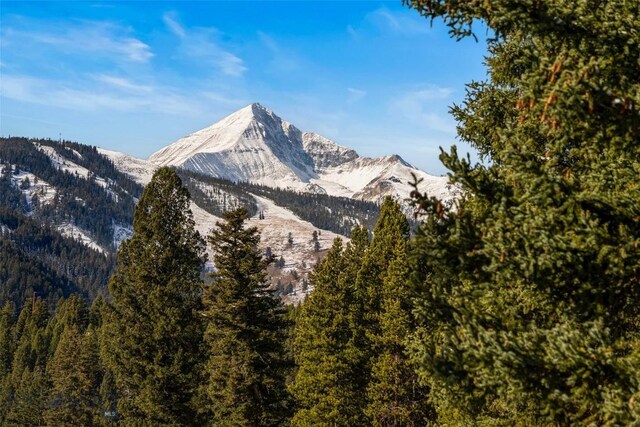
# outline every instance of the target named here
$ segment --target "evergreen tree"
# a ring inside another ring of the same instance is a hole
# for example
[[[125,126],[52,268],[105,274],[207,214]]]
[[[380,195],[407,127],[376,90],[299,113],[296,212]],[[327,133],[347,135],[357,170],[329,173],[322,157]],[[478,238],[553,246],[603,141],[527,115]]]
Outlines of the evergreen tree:
[[[14,316],[12,307],[8,302],[0,311],[0,384],[8,376],[11,370],[11,362],[13,351],[13,341],[11,331],[14,322],[13,318]]]
[[[204,316],[207,322],[205,337],[209,357],[205,368],[206,382],[202,390],[203,402],[201,406],[210,426],[270,426],[283,425],[289,414],[289,400],[285,385],[285,381],[290,363],[286,356],[285,342],[287,335],[287,324],[283,305],[268,288],[266,281],[266,268],[274,258],[264,258],[258,248],[260,237],[256,227],[244,228],[249,217],[245,208],[224,213],[224,222],[218,223],[209,238],[214,255],[216,271],[212,276],[213,282],[204,289]]]
[[[5,414],[4,425],[44,425],[43,412],[48,408],[50,383],[44,371],[49,357],[50,333],[47,326],[49,318],[46,304],[41,299],[34,299],[23,308],[12,332],[15,349],[11,369],[10,383],[5,391],[7,394],[2,403],[8,405],[1,409],[0,413]]]
[[[354,339],[357,335],[355,331],[354,317],[354,285],[360,264],[368,245],[368,232],[357,226],[352,235],[352,240],[344,251],[341,239],[336,239],[325,257],[315,268],[310,277],[310,284],[314,287],[314,291],[302,305],[296,324],[294,342],[295,359],[298,370],[290,389],[298,406],[291,425],[298,426],[327,425],[361,425],[365,421],[362,411],[364,404],[364,396],[358,386],[359,381],[356,363],[360,355]]]
[[[426,215],[412,255],[417,308],[422,328],[414,339],[413,354],[421,376],[431,388],[431,397],[443,424],[540,425],[632,425],[640,422],[640,289],[638,272],[640,268],[640,182],[638,178],[640,151],[640,73],[637,66],[640,55],[640,2],[592,0],[463,2],[450,0],[414,0],[406,2],[428,18],[443,17],[457,39],[472,34],[471,24],[483,19],[491,31],[488,81],[470,84],[464,104],[453,109],[461,139],[474,145],[489,162],[473,166],[453,152],[440,155],[454,182],[463,188],[465,196],[452,208],[416,192],[416,201]]]
[[[203,264],[203,243],[193,224],[189,195],[174,171],[166,167],[158,169],[146,188],[136,208],[134,223],[134,234],[131,240],[123,242],[118,253],[118,268],[108,284],[113,299],[110,309],[105,313],[101,346],[107,368],[113,372],[119,392],[118,413],[126,425],[188,425],[197,423],[192,401],[199,379],[197,370],[201,349],[202,323],[198,316],[201,289],[200,274]]]
[[[14,322],[14,316],[13,309],[10,304],[6,304],[0,311],[0,425],[4,425],[5,418],[11,404],[12,399],[11,374],[11,364],[13,356],[14,346],[14,342],[12,334],[12,329]]]
[[[367,388],[368,405],[365,410],[373,426],[419,426],[426,425],[428,419],[433,417],[427,398],[428,390],[419,383],[414,368],[407,355],[406,342],[415,325],[411,312],[410,295],[408,286],[409,272],[407,261],[407,242],[399,239],[393,253],[393,257],[386,271],[381,292],[381,302],[378,317],[380,334],[372,338],[375,351],[371,364],[371,375]]]
[[[47,374],[52,384],[50,394],[49,407],[43,415],[48,426],[91,426],[95,424],[98,405],[97,397],[98,351],[95,329],[91,328],[84,335],[76,324],[65,328],[61,336],[54,355],[47,369]]]

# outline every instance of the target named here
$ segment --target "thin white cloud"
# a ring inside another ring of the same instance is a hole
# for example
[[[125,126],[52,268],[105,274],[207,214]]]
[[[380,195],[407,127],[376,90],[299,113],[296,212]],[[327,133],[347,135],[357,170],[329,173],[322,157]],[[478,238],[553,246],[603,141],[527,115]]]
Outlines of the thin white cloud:
[[[154,91],[154,89],[152,86],[140,84],[134,82],[128,79],[121,77],[103,74],[94,75],[94,79],[100,82],[105,83],[116,88],[135,93],[150,93]]]
[[[422,125],[429,129],[450,134],[455,134],[456,128],[455,120],[446,112],[449,105],[452,101],[453,89],[434,85],[428,85],[428,86],[402,94],[392,100],[389,106],[389,111],[396,116],[400,116]]]
[[[431,31],[428,21],[414,14],[409,10],[393,11],[385,7],[380,7],[366,15],[359,26],[348,25],[346,30],[348,34],[355,38],[359,37],[360,33],[373,31],[380,32],[386,35],[391,34],[402,36],[414,36],[423,34],[427,34]]]
[[[258,30],[258,36],[261,42],[264,46],[271,54],[271,58],[269,62],[269,67],[271,71],[278,73],[289,73],[301,70],[303,67],[298,56],[284,48],[280,44],[275,41],[275,39],[266,33]]]
[[[347,102],[350,103],[354,103],[365,97],[367,94],[367,92],[363,90],[349,87],[351,88],[347,88],[348,95]]]
[[[154,55],[150,46],[137,38],[133,37],[130,29],[108,21],[75,21],[62,23],[58,22],[42,22],[23,18],[19,22],[24,29],[6,25],[2,32],[3,45],[14,49],[18,46],[33,48],[40,48],[52,49],[60,53],[72,55],[85,55],[89,53],[98,57],[108,56],[120,60],[135,62],[148,62]]]
[[[218,40],[221,34],[217,29],[199,27],[187,28],[178,21],[177,16],[174,12],[168,12],[163,15],[163,20],[168,29],[181,40],[181,52],[188,57],[203,61],[218,69],[222,74],[233,77],[241,77],[248,69],[242,59],[223,47]]]
[[[83,85],[79,82],[74,82],[75,86],[69,86],[62,82],[54,80],[24,76],[17,76],[3,75],[0,85],[0,92],[2,97],[23,102],[81,111],[98,111],[102,110],[121,111],[152,111],[173,114],[193,114],[199,112],[202,106],[196,101],[190,97],[184,96],[165,88],[153,88],[109,76],[103,76],[97,80],[105,82],[103,86],[96,87],[94,78],[92,84]],[[146,90],[136,92],[133,88]]]
[[[174,12],[168,12],[163,15],[163,21],[169,30],[174,34],[180,38],[184,38],[186,36],[186,32],[184,28],[177,20],[176,13]]]

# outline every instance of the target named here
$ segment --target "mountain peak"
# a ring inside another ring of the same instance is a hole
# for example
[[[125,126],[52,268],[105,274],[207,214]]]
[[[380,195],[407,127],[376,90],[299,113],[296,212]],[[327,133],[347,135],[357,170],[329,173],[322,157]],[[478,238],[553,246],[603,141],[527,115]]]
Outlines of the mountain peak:
[[[334,195],[377,200],[388,193],[404,197],[412,190],[409,184],[414,173],[434,185],[431,193],[439,195],[449,194],[445,189],[446,179],[431,177],[416,169],[397,155],[374,158],[361,157],[352,149],[337,144],[333,141],[312,132],[302,132],[293,125],[277,116],[274,112],[256,102],[245,106],[210,126],[185,137],[166,147],[151,156],[149,160],[158,165],[170,165],[234,181],[247,181],[275,187],[290,188],[307,191],[311,188],[315,191]]]

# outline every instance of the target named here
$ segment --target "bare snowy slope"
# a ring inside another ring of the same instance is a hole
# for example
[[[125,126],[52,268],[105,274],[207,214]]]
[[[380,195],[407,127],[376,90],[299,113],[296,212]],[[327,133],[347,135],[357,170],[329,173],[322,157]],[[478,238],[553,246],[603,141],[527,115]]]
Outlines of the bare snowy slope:
[[[276,187],[377,201],[388,195],[403,199],[409,196],[414,175],[422,179],[421,190],[446,201],[454,198],[454,191],[449,187],[447,178],[430,175],[414,167],[396,155],[377,158],[360,157],[354,150],[341,146],[330,140],[314,133],[301,131],[259,104],[254,103],[233,113],[213,125],[185,137],[153,154],[148,160],[155,164],[175,166],[221,178],[237,181],[246,181]]]

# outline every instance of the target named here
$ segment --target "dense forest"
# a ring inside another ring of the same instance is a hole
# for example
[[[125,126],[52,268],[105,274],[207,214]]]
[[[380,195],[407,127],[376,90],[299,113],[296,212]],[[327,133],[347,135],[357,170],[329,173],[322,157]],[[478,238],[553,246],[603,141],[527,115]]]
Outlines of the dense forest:
[[[106,289],[106,284],[115,266],[115,256],[108,254],[104,254],[87,247],[83,244],[72,239],[66,238],[52,228],[15,211],[0,207],[0,254],[0,300],[3,304],[10,302],[17,307],[22,307],[25,302],[29,304],[34,295],[44,299],[50,307],[54,307],[59,299],[69,297],[72,293],[77,293],[88,300],[92,300]]]
[[[115,266],[113,223],[130,224],[133,219],[135,196],[140,197],[143,188],[116,170],[111,162],[91,147],[65,141],[61,143],[49,140],[28,140],[24,138],[1,138],[0,143],[0,262],[0,304],[11,303],[17,308],[30,303],[34,295],[44,299],[52,309],[59,299],[78,294],[89,300],[106,291],[106,284]],[[39,150],[37,146],[51,147],[91,170],[100,172],[100,176],[107,180],[110,193],[91,179],[86,179],[57,168],[46,154]],[[107,249],[103,254],[68,236],[63,236],[55,225],[69,223],[90,233],[93,238]],[[34,179],[24,178],[18,186],[14,179],[27,172]]]
[[[38,295],[18,306],[7,304],[0,312],[0,425],[250,426],[611,426],[640,424],[640,116],[640,3],[624,1],[495,1],[407,0],[405,4],[430,20],[443,19],[454,38],[477,37],[471,26],[481,19],[490,30],[487,81],[470,83],[464,103],[453,107],[460,138],[476,147],[486,161],[473,165],[453,148],[440,157],[463,194],[451,207],[416,190],[412,195],[421,222],[415,234],[397,202],[385,199],[373,228],[356,225],[347,244],[338,238],[309,278],[310,296],[297,307],[285,308],[266,283],[265,270],[275,259],[260,252],[258,229],[246,226],[249,212],[244,206],[221,213],[222,220],[207,237],[195,232],[189,193],[175,170],[161,167],[141,195],[133,219],[134,235],[118,249],[118,267],[109,280],[109,296],[98,296],[91,305],[72,294],[53,309]],[[13,231],[30,226],[27,219],[8,210],[1,225],[8,252],[20,249]],[[205,240],[211,245],[216,269],[208,281],[201,278]],[[14,209],[21,209],[26,200],[15,191],[2,195]],[[244,193],[226,193],[233,201],[265,190],[250,185]],[[52,266],[43,283],[63,273]]]

